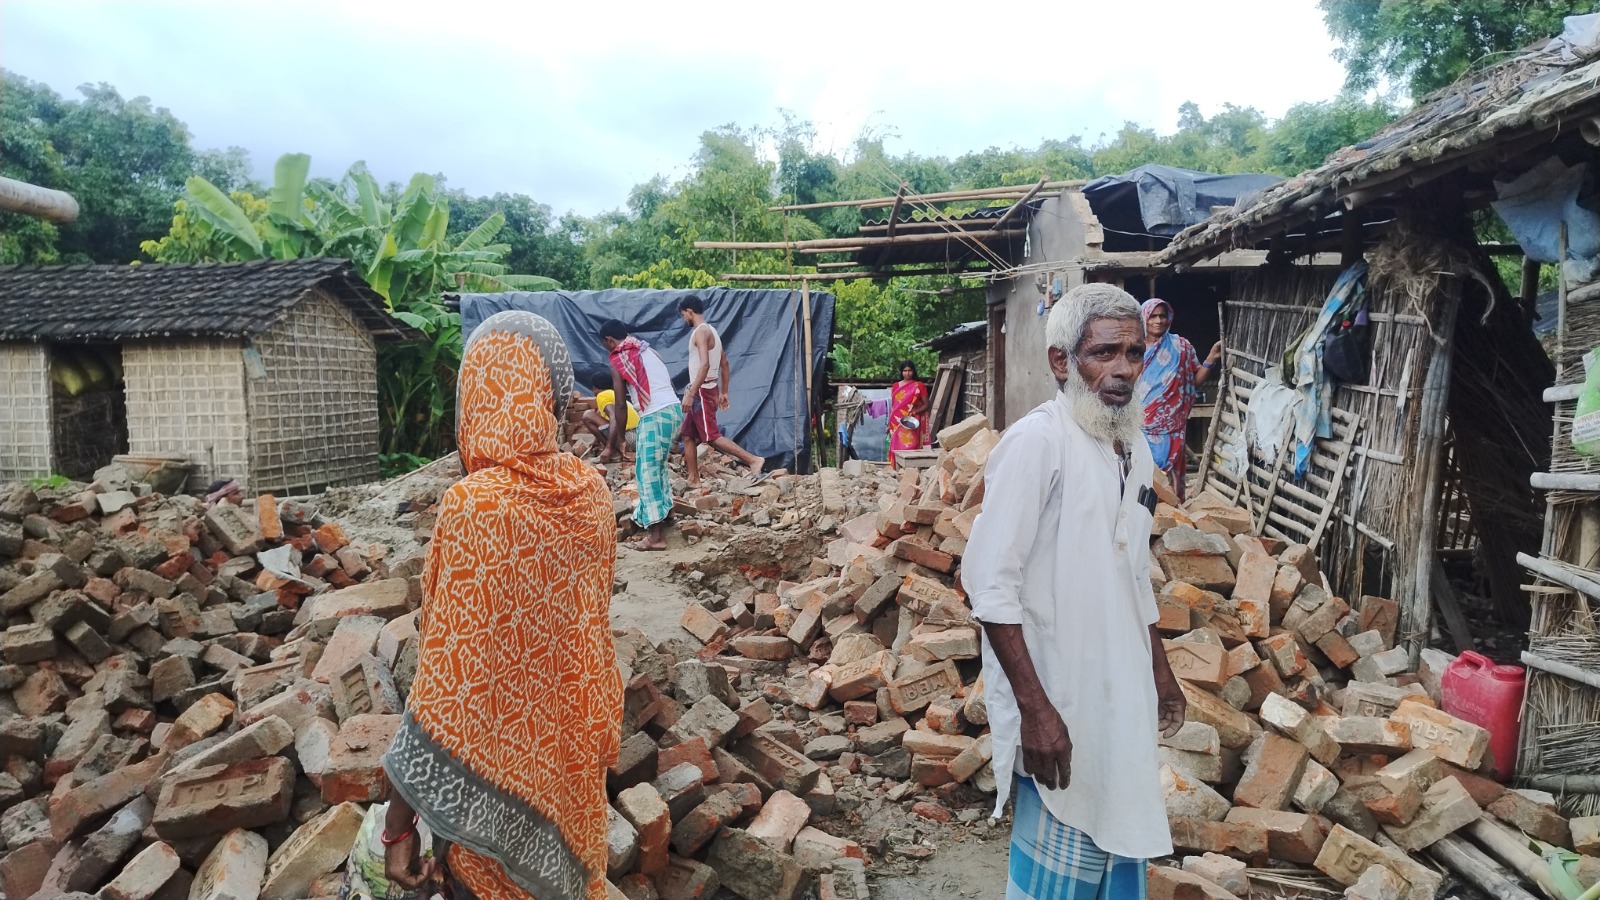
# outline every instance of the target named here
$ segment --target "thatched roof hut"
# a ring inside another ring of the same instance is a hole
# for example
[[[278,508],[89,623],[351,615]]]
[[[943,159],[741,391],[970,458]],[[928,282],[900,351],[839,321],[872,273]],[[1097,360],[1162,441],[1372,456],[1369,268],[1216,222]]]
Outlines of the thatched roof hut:
[[[1343,591],[1388,590],[1402,605],[1402,632],[1420,649],[1441,610],[1447,633],[1470,643],[1470,626],[1441,570],[1465,551],[1501,618],[1518,623],[1531,620],[1528,650],[1520,659],[1531,668],[1519,772],[1545,787],[1600,765],[1600,748],[1592,738],[1600,713],[1600,464],[1572,449],[1571,423],[1584,354],[1600,342],[1600,284],[1596,254],[1566,240],[1593,200],[1576,198],[1515,233],[1522,245],[1482,242],[1478,236],[1499,226],[1489,207],[1509,200],[1513,182],[1581,168],[1592,184],[1600,135],[1600,41],[1581,34],[1518,55],[1444,89],[1371,139],[1336,153],[1321,167],[1289,179],[1179,235],[1161,257],[1178,268],[1239,247],[1269,250],[1269,264],[1243,279],[1225,314],[1230,374],[1220,436],[1208,455],[1207,485],[1261,504],[1266,521],[1292,532],[1318,494],[1334,501],[1319,514],[1326,557]],[[1281,265],[1303,254],[1339,248],[1349,263],[1368,262],[1374,343],[1367,384],[1339,384],[1332,397],[1336,434],[1318,445],[1312,490],[1254,454],[1242,476],[1229,454],[1262,374],[1316,315],[1329,288],[1327,278]],[[1553,360],[1533,336],[1542,262],[1554,265],[1560,288]],[[1519,291],[1507,290],[1494,256],[1523,256]],[[1563,798],[1567,812],[1595,812],[1600,794],[1571,792]],[[1540,243],[1539,232],[1561,236],[1557,253]],[[1539,578],[1530,588],[1521,561]]]

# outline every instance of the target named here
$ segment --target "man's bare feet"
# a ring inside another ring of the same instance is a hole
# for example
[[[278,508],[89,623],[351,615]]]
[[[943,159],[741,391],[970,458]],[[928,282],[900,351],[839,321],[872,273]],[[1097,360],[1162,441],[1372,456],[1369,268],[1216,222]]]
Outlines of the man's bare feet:
[[[643,552],[648,551],[663,551],[667,549],[667,544],[663,541],[659,543],[653,542],[649,537],[643,537],[632,540],[626,542],[625,546],[630,549]]]

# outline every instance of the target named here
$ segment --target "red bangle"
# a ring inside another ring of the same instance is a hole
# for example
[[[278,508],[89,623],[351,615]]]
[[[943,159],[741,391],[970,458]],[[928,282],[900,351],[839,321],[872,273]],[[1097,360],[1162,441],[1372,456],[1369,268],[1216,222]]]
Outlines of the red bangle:
[[[412,825],[406,831],[395,837],[391,837],[385,827],[380,833],[380,841],[384,847],[392,846],[401,842],[415,833],[418,817],[414,815]]]

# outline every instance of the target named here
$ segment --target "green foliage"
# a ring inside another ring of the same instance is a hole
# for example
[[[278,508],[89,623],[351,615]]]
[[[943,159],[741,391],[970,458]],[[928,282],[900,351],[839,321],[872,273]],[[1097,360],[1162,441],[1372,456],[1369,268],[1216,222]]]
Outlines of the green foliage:
[[[61,488],[70,483],[70,479],[65,475],[57,473],[47,476],[32,478],[29,483],[31,490],[53,490]]]
[[[155,262],[190,262],[335,256],[351,259],[396,318],[423,332],[425,340],[380,347],[379,374],[383,452],[394,464],[439,455],[451,446],[455,376],[461,357],[460,315],[443,307],[442,294],[447,291],[557,290],[559,283],[548,277],[511,273],[503,261],[512,248],[494,241],[506,225],[505,214],[496,210],[468,230],[454,235],[450,231],[450,204],[431,175],[417,174],[397,198],[383,191],[361,161],[353,164],[338,183],[311,179],[309,156],[289,153],[277,161],[273,183],[264,199],[246,191],[225,192],[202,176],[191,176],[164,238],[144,242],[141,249]]]
[[[912,349],[912,345],[949,330],[964,322],[984,319],[986,312],[982,291],[961,288],[955,279],[919,277],[893,279],[882,285],[866,279],[835,282],[832,289],[836,296],[835,329],[845,337],[834,345],[831,357],[834,373],[841,378],[869,380],[896,378],[898,361],[909,358],[916,362],[920,372],[929,373],[936,369],[937,357],[932,351]]]
[[[1327,28],[1340,45],[1336,55],[1346,66],[1346,88],[1359,93],[1387,86],[1404,88],[1415,100],[1452,83],[1468,70],[1497,60],[1500,55],[1522,49],[1533,42],[1560,33],[1564,16],[1593,12],[1593,0],[1319,0]]]
[[[28,263],[122,263],[136,257],[140,242],[158,236],[165,230],[172,206],[186,179],[200,164],[186,127],[164,108],[155,108],[147,98],[126,99],[106,84],[80,86],[80,100],[66,100],[45,86],[0,70],[0,174],[74,194],[81,208],[78,220],[56,226],[13,214],[0,214],[0,261]]]
[[[393,478],[414,470],[432,461],[428,458],[408,453],[382,453],[380,457],[380,476],[385,479]]]
[[[671,260],[663,259],[641,271],[630,275],[618,275],[613,277],[613,286],[618,288],[677,289],[691,290],[716,286],[720,279],[704,270],[673,266]]]

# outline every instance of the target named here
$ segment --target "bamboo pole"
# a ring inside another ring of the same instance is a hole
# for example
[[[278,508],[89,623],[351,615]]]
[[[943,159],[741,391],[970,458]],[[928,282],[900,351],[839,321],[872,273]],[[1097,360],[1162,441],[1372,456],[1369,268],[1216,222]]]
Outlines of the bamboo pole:
[[[53,222],[62,223],[74,221],[78,216],[80,210],[77,201],[68,193],[35,185],[9,178],[0,177],[0,210],[10,211]]]
[[[1600,673],[1593,672],[1565,662],[1551,659],[1529,651],[1522,651],[1520,658],[1524,665],[1583,684],[1600,691]]]
[[[998,232],[1007,222],[1045,186],[1047,179],[1041,178],[1039,182],[1022,197],[1013,204],[994,224],[990,230]]]
[[[1029,190],[1033,185],[1025,184],[982,189],[973,189],[922,194],[910,194],[906,197],[916,202],[947,201],[986,199],[1006,199],[1005,195],[1021,195]],[[780,212],[830,208],[854,207],[869,209],[892,206],[896,198],[891,196],[861,200],[844,200],[770,207],[769,211]],[[1080,187],[1087,184],[1087,180],[1079,179],[1050,182],[1043,184],[1044,189]]]
[[[901,235],[893,238],[883,237],[867,237],[820,239],[801,241],[774,241],[752,242],[720,241],[697,241],[692,245],[697,249],[719,250],[726,249],[757,250],[777,250],[792,249],[798,252],[814,251],[831,252],[894,244],[926,243],[947,241],[964,236],[985,238],[1021,236],[1025,233],[1023,229],[1013,229],[1002,232],[986,231],[959,231],[930,234]]]
[[[895,237],[896,227],[898,223],[898,217],[907,189],[907,183],[902,181],[897,192],[894,203],[888,217],[886,236],[890,238]]]
[[[1461,836],[1453,834],[1443,838],[1428,848],[1429,855],[1468,881],[1498,900],[1539,900],[1536,896],[1526,891],[1497,863]]]
[[[1542,857],[1527,848],[1526,841],[1513,835],[1486,815],[1467,826],[1466,832],[1490,854],[1536,885],[1553,900],[1565,900],[1557,888]]]
[[[1534,789],[1557,793],[1573,793],[1600,794],[1600,774],[1540,774],[1527,777],[1526,782]]]
[[[721,280],[730,281],[765,282],[792,281],[803,279],[821,281],[867,278],[882,279],[894,277],[909,277],[921,275],[947,275],[953,277],[983,277],[990,273],[984,269],[970,272],[952,272],[942,268],[913,270],[901,272],[890,270],[863,270],[844,272],[803,273],[796,275],[757,273],[726,273],[721,276]]]

